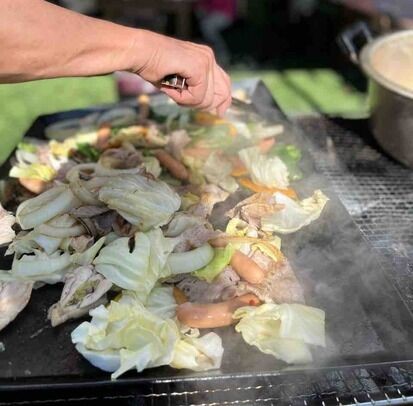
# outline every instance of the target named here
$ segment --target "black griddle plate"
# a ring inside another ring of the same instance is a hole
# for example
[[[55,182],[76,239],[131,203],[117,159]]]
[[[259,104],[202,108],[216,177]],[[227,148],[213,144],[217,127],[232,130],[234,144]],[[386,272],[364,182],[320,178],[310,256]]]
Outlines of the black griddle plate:
[[[302,198],[310,195],[314,189],[320,189],[331,198],[320,219],[308,227],[290,236],[283,237],[283,249],[292,264],[297,276],[305,290],[307,304],[322,308],[326,311],[327,348],[313,350],[315,362],[307,366],[289,366],[245,344],[239,334],[228,328],[219,330],[225,351],[221,370],[201,373],[174,370],[168,367],[152,369],[139,374],[131,372],[111,383],[109,375],[93,367],[76,352],[70,341],[70,333],[79,324],[79,320],[70,322],[52,329],[46,317],[48,307],[58,299],[62,286],[46,286],[34,292],[27,308],[7,327],[0,333],[0,341],[4,343],[6,350],[0,354],[0,403],[3,395],[38,389],[100,388],[103,392],[127,387],[152,392],[154,383],[162,382],[177,385],[185,381],[201,383],[217,377],[231,383],[231,379],[265,376],[285,376],[302,372],[313,373],[323,368],[376,364],[399,361],[409,361],[413,359],[413,318],[399,294],[387,278],[377,255],[363,238],[355,224],[326,180],[314,170],[314,165],[309,155],[304,152],[303,167],[306,175],[304,180],[295,185]],[[85,116],[97,109],[84,109],[38,117],[25,136],[42,138],[45,125],[65,119]],[[260,83],[254,93],[260,97],[254,101],[258,111],[269,119],[283,119],[265,87]],[[309,146],[299,130],[285,120],[287,139],[302,145],[304,150]],[[0,268],[5,268],[7,260],[2,262]]]

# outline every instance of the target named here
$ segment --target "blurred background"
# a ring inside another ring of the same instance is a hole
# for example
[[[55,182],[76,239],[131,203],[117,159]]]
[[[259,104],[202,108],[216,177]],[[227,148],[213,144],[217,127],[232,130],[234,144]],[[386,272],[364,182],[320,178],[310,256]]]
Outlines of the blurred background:
[[[324,113],[345,116],[362,116],[366,114],[366,81],[359,69],[350,63],[337,46],[336,37],[342,30],[358,20],[366,20],[374,32],[379,34],[392,30],[413,27],[413,0],[59,0],[54,3],[82,13],[132,26],[145,28],[181,38],[208,44],[214,48],[217,58],[235,80],[251,77],[259,77],[265,82],[284,111],[290,114]],[[2,142],[0,160],[5,158],[30,124],[38,115],[57,111],[113,102],[121,98],[133,96],[139,93],[153,91],[152,87],[135,76],[127,73],[118,72],[113,75],[101,77],[57,79],[11,85],[0,85],[0,131]]]

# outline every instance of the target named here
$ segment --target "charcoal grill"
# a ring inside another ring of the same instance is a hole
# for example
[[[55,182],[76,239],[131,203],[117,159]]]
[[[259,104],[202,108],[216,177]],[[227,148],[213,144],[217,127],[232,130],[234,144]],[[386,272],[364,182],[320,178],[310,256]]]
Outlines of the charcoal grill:
[[[207,406],[230,405],[391,405],[413,403],[413,361],[389,358],[385,359],[368,359],[365,364],[358,361],[334,368],[319,366],[306,371],[287,369],[279,373],[257,372],[253,374],[212,375],[206,379],[188,378],[155,378],[156,374],[137,385],[132,378],[127,378],[115,386],[104,380],[89,380],[67,383],[63,376],[55,376],[52,381],[48,379],[20,380],[19,385],[12,381],[0,380],[0,405],[19,404],[69,404],[181,405]],[[411,319],[413,308],[413,173],[396,163],[381,152],[371,137],[365,120],[348,120],[314,116],[293,118],[293,122],[302,128],[310,141],[309,150],[318,170],[325,175],[358,226],[364,239],[369,242],[378,255],[380,266],[386,274],[388,282],[396,287],[395,293],[407,304],[405,317]],[[258,108],[263,115],[282,115],[279,110],[274,110],[274,103],[264,87],[248,84],[258,99]],[[381,304],[379,298],[375,305]]]

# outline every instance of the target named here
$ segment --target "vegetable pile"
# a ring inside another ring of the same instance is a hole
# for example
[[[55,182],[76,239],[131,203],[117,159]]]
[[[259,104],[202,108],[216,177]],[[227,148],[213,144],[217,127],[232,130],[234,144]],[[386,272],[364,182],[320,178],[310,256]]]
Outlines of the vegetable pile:
[[[91,316],[73,330],[71,338],[78,352],[96,367],[112,373],[113,380],[131,369],[142,370],[163,365],[200,371],[220,368],[224,350],[219,334],[221,328],[234,328],[249,345],[288,363],[306,363],[312,361],[311,346],[325,346],[324,311],[306,305],[302,288],[281,249],[281,235],[297,232],[319,218],[328,199],[320,190],[301,200],[293,184],[304,176],[300,168],[301,152],[297,147],[282,141],[283,125],[269,125],[251,114],[234,110],[223,120],[204,112],[185,110],[167,101],[157,102],[142,96],[139,111],[124,107],[49,126],[45,131],[49,141],[26,141],[18,146],[8,180],[2,183],[0,214],[0,244],[8,244],[6,255],[13,255],[12,269],[0,271],[0,330],[10,323],[27,304],[33,289],[39,289],[46,284],[62,284],[61,299],[49,308],[48,317],[53,327],[80,317]],[[202,334],[202,329],[212,329],[207,334]]]

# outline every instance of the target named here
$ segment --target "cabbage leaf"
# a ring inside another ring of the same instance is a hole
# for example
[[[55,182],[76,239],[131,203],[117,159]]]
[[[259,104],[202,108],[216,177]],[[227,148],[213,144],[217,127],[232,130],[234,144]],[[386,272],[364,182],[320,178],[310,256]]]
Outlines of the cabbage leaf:
[[[220,367],[223,351],[221,340],[217,334],[210,333],[200,338],[198,330],[193,334],[186,334],[182,332],[174,320],[161,317],[143,305],[132,292],[123,292],[118,301],[112,301],[107,307],[101,306],[89,312],[93,319],[89,322],[83,322],[72,333],[71,338],[77,349],[90,363],[99,368],[112,373],[112,379],[115,379],[128,370],[135,369],[139,372],[147,368],[151,368],[163,365],[170,365],[176,368],[184,368],[201,371]],[[157,286],[154,290],[163,289]],[[168,291],[162,290],[162,295]],[[155,294],[160,294],[159,290]]]
[[[209,182],[214,184],[231,193],[234,193],[238,188],[238,184],[235,180],[231,175],[232,170],[232,166],[230,162],[226,160],[219,157],[217,153],[213,152],[215,153],[210,154],[203,166],[203,174]]]
[[[99,191],[99,199],[103,202],[110,208],[117,211],[119,214],[132,224],[139,226],[142,231],[146,231],[152,227],[161,226],[168,223],[173,213],[179,209],[181,201],[179,196],[164,182],[157,180],[153,180],[138,174],[126,176],[117,176],[110,179]]]
[[[276,204],[280,204],[284,206],[284,208],[276,212],[266,215],[261,218],[261,226],[262,230],[270,232],[275,232],[283,234],[287,234],[292,233],[311,223],[319,218],[324,207],[329,199],[319,190],[316,190],[311,197],[298,202],[290,198],[282,193],[276,192],[273,196]]]
[[[129,238],[119,238],[102,248],[99,254],[93,262],[98,273],[100,273],[113,283],[122,288],[134,291],[140,301],[145,304],[149,294],[158,280],[162,277],[169,276],[170,272],[166,264],[167,258],[172,251],[177,241],[176,240],[163,237],[162,233],[160,229],[156,229],[145,233],[139,232],[135,234],[133,251],[129,246]]]
[[[243,338],[248,344],[256,346],[262,353],[270,354],[288,363],[307,363],[312,361],[312,356],[310,351],[308,345],[312,345],[325,346],[325,313],[320,309],[299,304],[264,304],[257,307],[252,307],[248,306],[237,309],[233,314],[233,318],[240,320],[235,328],[237,332],[241,333]]]
[[[287,167],[279,157],[268,157],[265,155],[261,154],[258,147],[250,147],[239,151],[239,157],[247,169],[252,179],[255,183],[263,186],[284,189],[289,186],[289,176]]]
[[[12,228],[16,220],[14,216],[10,213],[4,209],[0,202],[0,245],[5,244],[6,244],[12,241],[15,236],[15,232]]]
[[[16,212],[16,217],[17,221],[24,230],[38,226],[59,215],[66,213],[80,204],[78,200],[67,185],[62,184],[54,187],[33,198],[27,200],[20,204]]]
[[[9,171],[9,176],[13,178],[23,178],[40,180],[46,182],[53,180],[56,175],[56,171],[50,166],[45,164],[39,163],[35,163],[29,164],[19,163],[11,168],[10,173]]]
[[[173,358],[170,364],[173,368],[180,369],[188,369],[196,371],[203,371],[220,368],[224,350],[220,336],[213,332],[210,332],[201,337],[193,336],[183,336],[177,343],[174,350]]]
[[[62,282],[66,273],[73,268],[69,254],[65,252],[57,251],[50,255],[47,254],[38,250],[34,250],[34,255],[24,255],[19,258],[16,255],[13,261],[11,271],[0,271],[0,280],[8,281],[12,280],[37,281],[49,284],[54,284],[58,282]]]
[[[72,342],[76,345],[76,349],[90,362],[95,366],[104,370],[113,372],[111,379],[115,379],[128,370],[135,368],[139,372],[145,369],[169,364],[172,360],[175,346],[180,337],[180,333],[175,322],[169,318],[165,320],[147,310],[140,302],[127,293],[123,293],[119,301],[112,301],[106,309],[103,305],[89,312],[93,319],[89,322],[82,322],[72,333]]]

